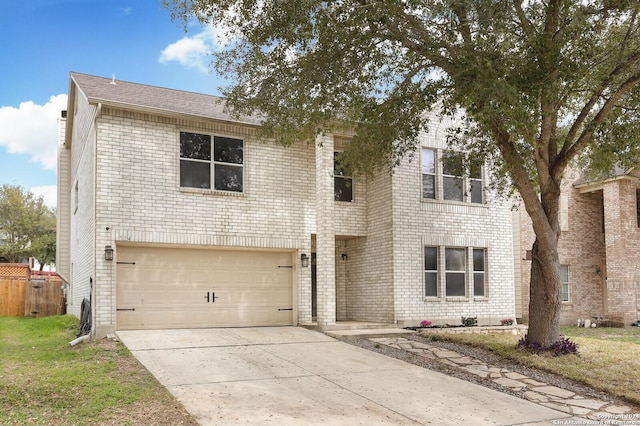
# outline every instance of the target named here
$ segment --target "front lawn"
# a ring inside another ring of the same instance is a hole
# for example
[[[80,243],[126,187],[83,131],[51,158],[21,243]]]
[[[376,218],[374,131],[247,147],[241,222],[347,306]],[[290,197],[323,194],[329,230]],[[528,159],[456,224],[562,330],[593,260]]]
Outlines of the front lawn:
[[[514,360],[524,365],[548,371],[588,385],[594,388],[625,399],[640,405],[640,328],[592,328],[562,327],[562,334],[578,345],[578,355],[567,355],[556,357],[545,354],[539,355],[517,348],[518,337],[510,334],[488,335],[462,334],[451,334],[439,335],[437,337],[485,348],[503,357]]]
[[[104,339],[92,342],[85,342],[73,347],[69,345],[78,327],[78,320],[71,316],[54,316],[39,319],[0,317],[0,424],[15,425],[31,424],[38,425],[136,424],[140,422],[150,421],[156,424],[197,424],[147,370],[142,367],[121,343]]]

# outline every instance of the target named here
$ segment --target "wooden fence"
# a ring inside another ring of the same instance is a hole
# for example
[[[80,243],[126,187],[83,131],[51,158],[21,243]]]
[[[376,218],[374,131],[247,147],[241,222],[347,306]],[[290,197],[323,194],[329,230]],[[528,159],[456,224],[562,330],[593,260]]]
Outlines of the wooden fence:
[[[41,317],[63,314],[65,313],[64,293],[62,287],[63,282],[58,279],[53,280],[49,279],[0,279],[0,316]]]

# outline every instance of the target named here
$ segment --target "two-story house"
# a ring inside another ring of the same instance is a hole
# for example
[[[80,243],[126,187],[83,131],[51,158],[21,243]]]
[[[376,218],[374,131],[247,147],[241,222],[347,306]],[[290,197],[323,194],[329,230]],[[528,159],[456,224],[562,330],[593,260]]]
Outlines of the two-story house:
[[[99,336],[124,329],[294,325],[316,324],[327,329],[342,321],[376,322],[401,326],[415,325],[425,319],[438,323],[460,324],[460,316],[477,316],[480,323],[497,324],[503,317],[515,317],[512,230],[510,204],[489,191],[487,168],[479,166],[467,177],[460,176],[459,168],[444,160],[446,131],[451,122],[434,119],[429,132],[421,135],[419,155],[402,163],[391,173],[383,172],[371,178],[350,175],[335,165],[335,155],[349,143],[349,134],[326,134],[313,141],[285,147],[255,138],[260,121],[255,117],[236,119],[224,112],[221,98],[75,73],[70,74],[68,108],[60,122],[57,269],[69,281],[68,312],[79,315],[82,300],[91,298],[94,333]]]

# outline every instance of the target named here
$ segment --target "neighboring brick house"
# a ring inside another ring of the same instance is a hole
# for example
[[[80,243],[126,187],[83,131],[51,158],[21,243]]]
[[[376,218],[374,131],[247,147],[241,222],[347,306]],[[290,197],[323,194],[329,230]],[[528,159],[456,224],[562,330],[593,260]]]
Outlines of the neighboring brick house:
[[[238,120],[223,112],[220,98],[79,74],[71,72],[68,108],[62,119],[59,158],[58,242],[57,263],[59,273],[70,282],[68,312],[79,315],[82,300],[92,295],[94,333],[99,336],[121,329],[317,324],[328,329],[341,321],[377,322],[401,326],[416,325],[425,318],[436,323],[460,324],[460,316],[477,316],[480,323],[497,324],[502,317],[515,317],[511,207],[488,191],[485,167],[474,169],[471,179],[462,179],[441,161],[448,122],[433,121],[430,133],[420,136],[422,150],[414,161],[405,161],[392,173],[381,173],[372,178],[352,177],[334,167],[334,155],[350,142],[348,135],[323,135],[314,143],[298,143],[288,148],[256,140],[257,118],[245,117]],[[460,182],[469,190],[457,189]]]
[[[558,247],[563,282],[561,324],[574,324],[580,319],[604,318],[627,325],[638,321],[640,298],[640,193],[638,187],[639,180],[634,172],[618,170],[608,179],[591,181],[583,179],[577,169],[568,169],[563,180],[560,208],[561,236]],[[517,310],[526,319],[528,310],[530,270],[531,265],[529,252],[535,239],[530,220],[522,207],[514,217],[519,223],[520,240],[516,239],[516,281],[521,277],[521,296],[517,301]]]

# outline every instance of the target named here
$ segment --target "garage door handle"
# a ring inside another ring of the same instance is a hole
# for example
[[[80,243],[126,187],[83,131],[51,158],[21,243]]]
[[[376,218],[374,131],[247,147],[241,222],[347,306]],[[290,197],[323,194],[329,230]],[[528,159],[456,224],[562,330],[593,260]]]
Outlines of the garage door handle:
[[[209,298],[209,294],[211,293],[207,292],[207,294],[205,298],[206,298],[207,302],[208,304],[210,300]]]
[[[215,303],[215,299],[219,297],[215,296],[215,292],[210,293],[212,294],[212,303]]]

